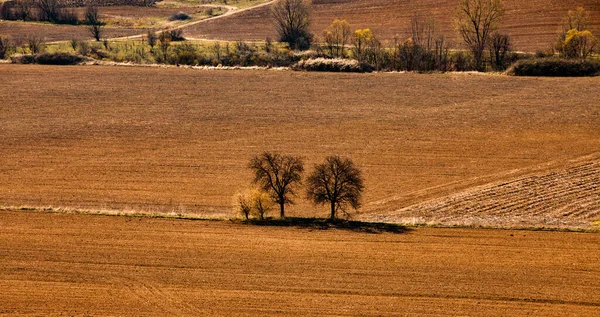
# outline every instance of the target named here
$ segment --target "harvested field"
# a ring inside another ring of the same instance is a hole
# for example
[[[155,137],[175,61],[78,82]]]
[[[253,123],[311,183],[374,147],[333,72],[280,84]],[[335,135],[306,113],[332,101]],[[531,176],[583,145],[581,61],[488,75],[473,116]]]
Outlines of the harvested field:
[[[600,219],[600,155],[596,154],[576,161],[565,167],[507,181],[503,181],[476,187],[440,198],[430,200],[392,212],[386,212],[386,206],[397,204],[394,200],[387,201],[381,205],[373,204],[381,213],[372,210],[365,218],[366,220],[399,223],[424,223],[448,225],[507,226],[516,226],[531,227],[540,226],[575,228],[589,228],[595,220]]]
[[[0,315],[5,316],[46,315],[131,315],[142,316],[187,315],[301,315],[376,316],[437,315],[500,316],[504,315],[577,316],[594,316],[600,308],[600,287],[597,249],[598,234],[454,229],[418,229],[402,234],[364,234],[342,231],[312,231],[301,229],[254,227],[216,222],[160,220],[152,219],[16,212],[0,212],[0,287],[6,291],[0,293]]]
[[[596,101],[600,85],[600,78],[522,78],[460,74],[339,74],[266,71],[204,71],[174,68],[84,67],[50,67],[19,65],[0,65],[0,93],[3,97],[0,148],[0,204],[6,206],[46,206],[78,208],[189,212],[222,217],[232,217],[232,196],[249,185],[251,173],[245,168],[249,158],[266,150],[305,156],[308,171],[327,155],[334,154],[351,157],[364,171],[366,182],[364,213],[381,215],[428,200],[447,196],[478,186],[506,181],[548,167],[558,170],[571,166],[571,160],[598,152],[600,141],[600,108]],[[299,197],[297,205],[288,207],[289,216],[326,216],[327,208],[316,208]]]
[[[89,31],[86,26],[56,25],[42,23],[11,21],[0,20],[0,34],[9,36],[19,44],[23,44],[27,38],[32,37],[40,38],[47,42],[73,40],[71,39],[82,40],[88,40],[92,39]],[[140,29],[130,28],[104,28],[104,36],[109,37],[120,37],[140,34]]]
[[[403,40],[409,37],[410,19],[415,13],[436,18],[438,31],[458,44],[453,24],[454,14],[458,1],[454,0],[427,0],[421,1],[391,0],[349,0],[345,1],[315,0],[311,3],[312,21],[312,30],[318,37],[335,18],[347,19],[353,29],[370,28],[383,40],[392,41],[397,34]],[[568,0],[564,1],[546,0],[525,1],[505,0],[506,13],[501,30],[511,35],[516,50],[535,52],[537,50],[548,51],[555,42],[556,37],[567,11],[582,6],[592,14],[592,29],[600,32],[600,2],[593,0]],[[263,7],[219,20],[211,21],[186,28],[185,32],[189,37],[234,40],[263,40],[267,37],[277,38],[270,17],[270,7]]]

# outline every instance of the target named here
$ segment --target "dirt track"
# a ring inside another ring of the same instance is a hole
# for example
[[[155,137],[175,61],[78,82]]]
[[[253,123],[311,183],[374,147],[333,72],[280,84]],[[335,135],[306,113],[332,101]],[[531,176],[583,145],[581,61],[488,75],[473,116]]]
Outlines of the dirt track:
[[[250,227],[217,222],[158,220],[115,217],[15,212],[0,212],[0,289],[0,316],[46,315],[120,315],[153,316],[176,315],[413,315],[459,315],[482,316],[516,315],[561,316],[593,316],[600,310],[600,288],[597,246],[599,234],[451,229],[419,229],[402,234],[364,234],[342,231],[309,231],[304,229]]]

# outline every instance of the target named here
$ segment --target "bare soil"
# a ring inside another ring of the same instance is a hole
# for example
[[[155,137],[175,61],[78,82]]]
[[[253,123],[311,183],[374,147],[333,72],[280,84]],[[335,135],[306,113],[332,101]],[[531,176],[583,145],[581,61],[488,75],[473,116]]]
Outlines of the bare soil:
[[[327,155],[337,154],[352,158],[364,172],[366,187],[361,216],[384,215],[432,199],[437,199],[479,186],[511,180],[544,168],[558,171],[573,165],[572,160],[598,152],[600,141],[600,109],[597,100],[600,78],[519,78],[489,75],[449,74],[341,74],[263,71],[204,71],[175,68],[99,67],[54,67],[19,65],[0,65],[0,93],[3,97],[0,148],[0,204],[6,206],[42,206],[196,213],[212,216],[231,217],[233,196],[250,185],[251,173],[245,166],[252,156],[267,150],[305,156],[307,172]],[[301,188],[296,203],[286,209],[289,216],[326,216],[327,208],[314,206],[304,200]],[[517,208],[514,213],[506,216],[520,216]]]
[[[162,316],[167,315],[255,316],[260,315],[402,316],[413,315],[474,316],[525,315],[560,316],[593,316],[600,310],[600,286],[597,248],[598,234],[488,230],[446,229],[418,229],[402,234],[365,234],[335,230],[315,230],[243,226],[221,222],[165,220],[2,211],[0,215],[0,286],[0,315],[5,316],[42,315],[46,316],[73,315]]]

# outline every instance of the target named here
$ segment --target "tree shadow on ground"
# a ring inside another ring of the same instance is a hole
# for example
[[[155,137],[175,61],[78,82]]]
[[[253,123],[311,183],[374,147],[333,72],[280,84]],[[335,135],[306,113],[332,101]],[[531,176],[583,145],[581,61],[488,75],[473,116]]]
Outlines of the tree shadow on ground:
[[[293,227],[320,230],[338,229],[356,232],[376,234],[383,233],[391,233],[400,234],[410,231],[411,229],[405,226],[395,224],[381,223],[366,222],[346,220],[333,220],[321,218],[295,218],[273,219],[269,218],[269,219],[260,220],[256,219],[245,220],[241,223],[259,226],[288,227]]]

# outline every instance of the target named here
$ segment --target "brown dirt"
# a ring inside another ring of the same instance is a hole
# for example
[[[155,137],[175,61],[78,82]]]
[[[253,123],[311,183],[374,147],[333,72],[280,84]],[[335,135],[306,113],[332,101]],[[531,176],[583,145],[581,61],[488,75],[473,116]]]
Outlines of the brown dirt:
[[[318,1],[314,0],[311,5],[312,19],[312,30],[318,37],[335,18],[347,19],[354,29],[371,28],[381,39],[391,41],[397,35],[403,40],[409,36],[410,17],[417,13],[427,17],[432,16],[437,20],[439,31],[457,44],[459,43],[454,30],[453,22],[457,1],[453,0],[427,0],[417,1],[395,0],[376,0]],[[515,0],[505,0],[506,15],[502,23],[502,30],[511,35],[516,49],[524,51],[549,50],[555,41],[557,33],[568,10],[572,10],[578,6],[582,6],[592,13],[592,29],[600,32],[600,2],[593,0],[568,0],[564,1],[546,0],[525,1]],[[249,11],[223,19],[199,24],[185,30],[189,37],[234,40],[263,40],[267,37],[276,38],[269,13],[270,6]]]
[[[9,36],[19,45],[24,44],[26,39],[30,37],[40,38],[47,42],[73,40],[71,39],[82,40],[91,40],[92,38],[89,31],[86,26],[55,25],[44,23],[23,22],[15,21],[8,21],[0,20],[0,34]],[[104,28],[104,36],[112,38],[133,35],[141,33],[140,29],[126,28]]]
[[[446,196],[473,186],[506,180],[551,163],[557,168],[570,165],[569,160],[597,152],[600,139],[600,111],[596,99],[600,86],[600,78],[523,78],[459,74],[429,75],[407,74],[342,74],[254,71],[203,71],[173,68],[81,67],[50,67],[19,65],[0,65],[0,93],[3,97],[0,149],[0,204],[16,206],[24,205],[108,209],[140,209],[151,211],[197,212],[212,215],[231,216],[232,195],[248,186],[252,174],[245,168],[250,157],[268,149],[306,157],[307,170],[328,155],[335,154],[351,157],[364,171],[366,180],[365,211],[381,214],[373,205],[382,201],[394,201],[385,210],[392,211],[429,199]],[[326,208],[314,207],[299,197],[297,205],[288,208],[288,215],[326,216]]]
[[[162,220],[2,211],[0,215],[0,286],[0,316],[42,315],[47,316],[70,315],[156,316],[175,315],[271,315],[402,316],[411,315],[482,316],[529,315],[552,316],[593,316],[600,310],[600,287],[597,248],[598,234],[452,229],[418,229],[402,234],[364,234],[334,230],[327,231],[284,228],[255,227],[215,222]]]

